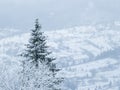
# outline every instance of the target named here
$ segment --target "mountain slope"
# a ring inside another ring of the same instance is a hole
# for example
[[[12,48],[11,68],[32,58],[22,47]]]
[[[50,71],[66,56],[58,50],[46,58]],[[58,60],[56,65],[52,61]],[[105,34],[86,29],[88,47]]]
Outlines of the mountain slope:
[[[93,26],[82,26],[80,27],[76,27],[67,29],[50,31],[46,31],[45,33],[48,37],[48,44],[50,47],[51,51],[53,51],[53,55],[56,56],[58,65],[62,68],[62,69],[63,70],[59,73],[65,77],[65,86],[66,90],[119,90],[120,88],[119,86],[120,82],[120,34],[120,30],[118,29],[110,30],[112,29],[106,30],[97,30],[99,29]],[[12,78],[12,76],[19,68],[19,59],[17,55],[19,55],[24,48],[24,44],[28,41],[30,35],[29,33],[19,32],[12,32],[11,30],[12,35],[8,34],[6,29],[7,36],[2,37],[0,40],[0,63],[1,67],[5,67],[7,73],[8,71]],[[0,68],[2,71],[5,69],[1,68]],[[2,32],[1,35],[3,35]]]

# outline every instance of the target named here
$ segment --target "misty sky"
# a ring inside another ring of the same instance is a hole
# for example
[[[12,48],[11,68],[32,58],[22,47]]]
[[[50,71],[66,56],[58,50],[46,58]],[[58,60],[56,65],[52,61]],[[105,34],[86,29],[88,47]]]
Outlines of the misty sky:
[[[37,18],[39,18],[40,23],[42,24],[43,28],[47,30],[64,28],[67,27],[78,26],[82,24],[86,24],[99,23],[117,21],[115,20],[119,21],[120,19],[120,0],[0,0],[0,28],[11,28],[25,30],[31,29],[33,27],[34,21]]]

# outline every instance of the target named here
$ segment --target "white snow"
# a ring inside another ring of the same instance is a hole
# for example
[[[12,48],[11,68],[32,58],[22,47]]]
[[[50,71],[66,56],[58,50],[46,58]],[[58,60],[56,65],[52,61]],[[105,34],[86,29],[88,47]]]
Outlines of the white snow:
[[[81,27],[77,27],[66,29],[49,31],[45,31],[45,35],[47,35],[48,40],[48,44],[53,52],[52,56],[53,54],[57,59],[58,66],[62,68],[62,70],[59,74],[65,77],[65,87],[69,90],[119,90],[120,80],[120,34],[120,30],[118,27],[115,31],[115,29],[106,30],[98,30],[97,27],[93,26],[79,26]],[[8,33],[6,29],[6,31],[7,35],[1,38],[0,39],[0,64],[1,68],[2,66],[7,68],[6,72],[9,72],[9,78],[10,78],[14,77],[14,73],[16,73],[16,70],[19,69],[19,59],[17,55],[25,48],[24,44],[27,43],[30,36],[30,35],[31,34],[22,32],[23,33],[12,32],[12,30],[11,29]],[[9,34],[10,31],[13,34],[9,36],[6,36],[9,35]],[[1,77],[0,79],[0,84],[2,80],[3,81],[4,81]],[[1,70],[0,73],[4,72],[4,70]],[[0,33],[0,35],[4,34],[5,33]],[[0,88],[2,88],[1,85]]]

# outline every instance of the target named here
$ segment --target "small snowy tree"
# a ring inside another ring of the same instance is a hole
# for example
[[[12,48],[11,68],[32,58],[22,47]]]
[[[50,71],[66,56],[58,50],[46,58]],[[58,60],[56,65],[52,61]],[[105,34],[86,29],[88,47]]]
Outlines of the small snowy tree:
[[[22,84],[21,90],[61,90],[59,86],[63,79],[61,78],[56,77],[57,72],[61,69],[57,69],[56,64],[52,62],[56,59],[55,58],[51,58],[50,56],[51,52],[48,51],[48,46],[46,44],[46,38],[43,34],[43,32],[41,32],[41,26],[38,21],[38,19],[36,19],[35,25],[35,29],[32,30],[31,37],[28,44],[26,46],[28,47],[24,50],[26,51],[21,55],[25,58],[24,59],[22,62],[22,68],[23,66],[21,77],[21,86]]]

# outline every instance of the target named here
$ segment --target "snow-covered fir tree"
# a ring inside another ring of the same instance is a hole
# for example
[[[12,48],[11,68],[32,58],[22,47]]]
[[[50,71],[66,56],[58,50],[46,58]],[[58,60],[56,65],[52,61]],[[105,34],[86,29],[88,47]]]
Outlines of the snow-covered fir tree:
[[[61,89],[60,85],[63,80],[63,78],[57,77],[57,72],[61,70],[57,68],[55,63],[53,62],[55,59],[56,58],[51,58],[50,56],[51,52],[49,52],[48,47],[46,44],[46,38],[43,34],[43,32],[41,32],[41,26],[38,21],[38,19],[36,19],[35,25],[35,29],[32,30],[31,37],[29,40],[29,42],[26,46],[26,48],[23,54],[22,55],[24,60],[22,62],[22,68],[23,66],[21,77],[21,90],[61,90]]]

